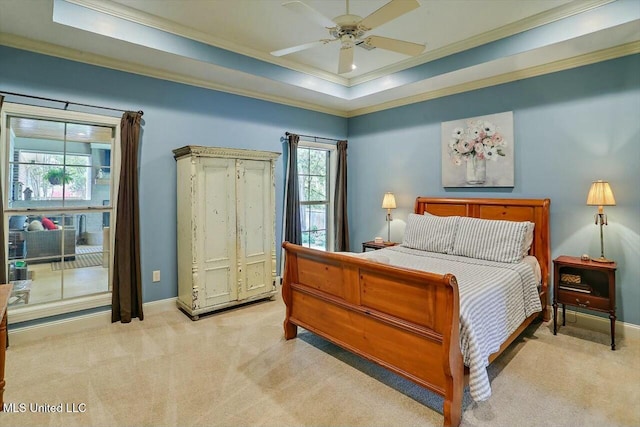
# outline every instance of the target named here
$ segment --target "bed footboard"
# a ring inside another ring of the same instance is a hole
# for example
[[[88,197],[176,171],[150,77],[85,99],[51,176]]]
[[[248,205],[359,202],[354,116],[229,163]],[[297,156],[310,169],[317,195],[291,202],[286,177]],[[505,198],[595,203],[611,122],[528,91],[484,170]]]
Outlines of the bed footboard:
[[[458,426],[461,420],[464,368],[459,343],[459,299],[456,279],[452,274],[441,275],[399,268],[342,254],[319,251],[284,242],[286,261],[282,293],[286,308],[284,331],[286,339],[296,338],[298,325],[348,350],[380,365],[444,397],[444,426]]]

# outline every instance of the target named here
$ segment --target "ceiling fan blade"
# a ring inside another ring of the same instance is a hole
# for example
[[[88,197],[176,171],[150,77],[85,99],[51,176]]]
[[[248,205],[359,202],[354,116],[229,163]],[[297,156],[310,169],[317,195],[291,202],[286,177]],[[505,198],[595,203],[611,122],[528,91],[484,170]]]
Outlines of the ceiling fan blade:
[[[412,56],[418,56],[424,51],[425,45],[405,41],[389,38],[378,36],[369,36],[364,41],[365,44],[373,47],[392,51]]]
[[[324,40],[320,40],[299,45],[270,52],[271,55],[276,56],[282,56],[297,52],[308,49],[325,44],[334,40],[326,40],[322,39]]]
[[[368,31],[386,23],[410,11],[420,7],[420,3],[416,0],[391,0],[391,1],[361,20],[358,24],[358,26],[363,28]]]
[[[305,3],[301,1],[290,1],[282,4],[282,6],[286,7],[291,10],[312,20],[326,28],[331,28],[337,26],[333,21],[322,14]]]
[[[354,56],[354,49],[352,44],[350,47],[341,47],[340,52],[338,70],[338,74],[343,74],[352,71],[353,60]]]

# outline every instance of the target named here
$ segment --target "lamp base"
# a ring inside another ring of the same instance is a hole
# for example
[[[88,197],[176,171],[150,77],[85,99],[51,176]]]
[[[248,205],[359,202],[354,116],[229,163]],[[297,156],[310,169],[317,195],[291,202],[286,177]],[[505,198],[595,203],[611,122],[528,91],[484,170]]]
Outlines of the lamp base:
[[[595,262],[604,263],[614,263],[614,261],[606,258],[602,256],[598,258],[591,258],[591,261]]]

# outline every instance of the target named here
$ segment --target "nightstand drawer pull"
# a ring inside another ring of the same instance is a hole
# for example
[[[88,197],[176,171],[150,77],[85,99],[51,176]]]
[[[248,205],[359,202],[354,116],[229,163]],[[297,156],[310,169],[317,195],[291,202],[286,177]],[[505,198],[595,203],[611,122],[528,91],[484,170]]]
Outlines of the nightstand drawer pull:
[[[591,302],[587,300],[587,301],[583,303],[577,298],[576,297],[576,302],[578,306],[583,307],[588,307],[590,303]]]

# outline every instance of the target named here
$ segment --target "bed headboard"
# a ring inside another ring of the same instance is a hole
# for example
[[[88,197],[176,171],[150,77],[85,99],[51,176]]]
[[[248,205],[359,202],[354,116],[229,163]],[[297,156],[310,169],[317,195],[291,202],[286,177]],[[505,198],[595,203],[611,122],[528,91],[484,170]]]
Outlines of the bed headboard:
[[[542,286],[546,289],[549,283],[550,255],[550,234],[549,215],[550,199],[516,199],[470,198],[445,198],[417,197],[415,204],[415,213],[421,215],[425,212],[440,216],[462,216],[486,219],[521,221],[530,221],[535,224],[534,237],[530,253],[537,258],[541,268],[542,276]]]

